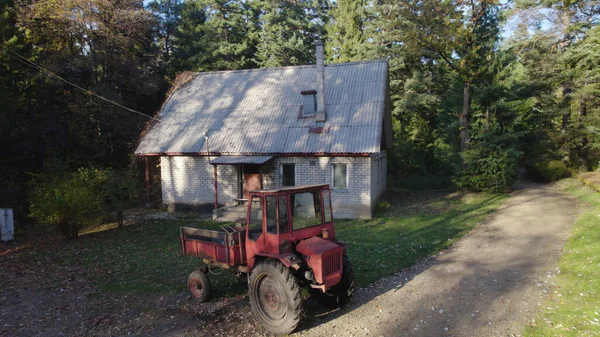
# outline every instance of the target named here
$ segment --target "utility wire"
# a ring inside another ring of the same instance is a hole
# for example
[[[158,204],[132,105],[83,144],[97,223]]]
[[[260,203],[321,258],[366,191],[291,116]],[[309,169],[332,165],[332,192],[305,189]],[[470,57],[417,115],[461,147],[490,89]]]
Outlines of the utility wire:
[[[22,56],[16,52],[5,46],[2,46],[7,50],[3,50],[5,54],[14,59],[26,65],[36,69],[50,76],[58,79],[82,91],[87,94],[98,98],[123,109],[128,111],[160,122],[161,121],[157,118],[129,108],[122,105],[112,100],[108,99],[93,92],[69,81],[51,71],[46,69],[42,67]]]

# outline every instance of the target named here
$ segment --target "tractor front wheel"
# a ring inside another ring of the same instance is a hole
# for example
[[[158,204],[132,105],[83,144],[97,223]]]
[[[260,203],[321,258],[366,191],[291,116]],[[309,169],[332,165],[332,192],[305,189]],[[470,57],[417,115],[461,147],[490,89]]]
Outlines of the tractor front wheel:
[[[301,294],[301,289],[296,278],[292,274],[280,261],[268,260],[256,265],[250,274],[249,289],[249,295],[251,307],[255,316],[268,331],[275,334],[288,334],[295,330],[300,320],[303,310],[303,304]]]
[[[320,304],[332,308],[336,308],[341,307],[350,302],[355,290],[354,270],[351,262],[348,257],[344,254],[342,277],[339,283],[330,288],[328,292],[324,293],[321,290],[312,288],[309,291],[312,297]]]
[[[209,279],[205,272],[200,270],[196,270],[189,275],[188,280],[188,286],[190,290],[193,299],[198,302],[202,303],[210,299],[211,294],[212,290]]]

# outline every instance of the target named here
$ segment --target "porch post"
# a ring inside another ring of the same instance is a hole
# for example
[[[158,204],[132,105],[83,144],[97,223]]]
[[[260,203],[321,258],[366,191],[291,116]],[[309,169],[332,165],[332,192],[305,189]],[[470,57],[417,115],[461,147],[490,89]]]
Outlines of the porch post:
[[[150,208],[151,207],[150,198],[150,174],[149,161],[148,156],[144,156],[145,162],[145,177],[146,197],[146,208]]]
[[[217,165],[215,164],[213,164],[213,171],[214,189],[214,209],[217,209],[218,207],[218,192],[217,173]]]

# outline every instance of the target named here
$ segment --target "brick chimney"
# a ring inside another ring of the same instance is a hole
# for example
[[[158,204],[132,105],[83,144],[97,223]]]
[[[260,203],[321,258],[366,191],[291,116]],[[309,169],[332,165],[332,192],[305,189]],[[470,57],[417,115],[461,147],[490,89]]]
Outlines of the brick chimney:
[[[316,49],[316,66],[317,88],[317,93],[316,97],[317,101],[317,106],[316,121],[320,122],[324,122],[326,120],[325,97],[325,85],[324,62],[324,49],[323,42],[319,40],[315,41]]]

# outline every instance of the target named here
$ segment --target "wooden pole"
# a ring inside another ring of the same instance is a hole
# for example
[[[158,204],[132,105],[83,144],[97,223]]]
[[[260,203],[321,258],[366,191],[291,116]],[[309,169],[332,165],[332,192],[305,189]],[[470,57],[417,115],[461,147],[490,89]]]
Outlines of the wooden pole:
[[[218,207],[218,192],[217,173],[217,165],[213,165],[214,192],[214,209],[217,209]]]
[[[144,157],[145,161],[145,175],[146,195],[146,208],[150,208],[151,207],[150,196],[150,175],[149,158],[146,156]]]

